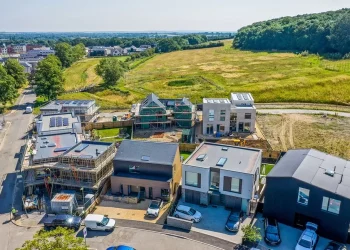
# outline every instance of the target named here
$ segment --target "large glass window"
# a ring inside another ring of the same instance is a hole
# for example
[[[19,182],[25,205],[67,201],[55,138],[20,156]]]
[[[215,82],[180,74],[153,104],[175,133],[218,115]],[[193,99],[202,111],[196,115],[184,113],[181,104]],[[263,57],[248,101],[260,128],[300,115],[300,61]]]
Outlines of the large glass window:
[[[217,171],[211,169],[210,174],[210,189],[218,190],[219,189],[220,179],[220,173]]]
[[[207,134],[213,134],[213,125],[211,124],[207,124]]]
[[[251,119],[251,113],[245,113],[245,119]]]
[[[161,189],[161,197],[169,197],[169,189]]]
[[[322,210],[337,214],[339,214],[340,209],[341,201],[334,199],[329,198],[327,197],[323,197],[322,204]]]
[[[225,121],[225,116],[220,116],[220,121]]]
[[[139,173],[139,167],[137,166],[129,166],[129,173],[134,173],[135,174]]]
[[[214,121],[214,116],[215,118],[214,112],[215,111],[211,109],[210,111],[209,109],[209,121]]]
[[[185,183],[188,187],[189,186],[199,187],[198,173],[195,173],[187,171],[185,173]]]
[[[221,110],[220,113],[220,115],[225,115],[226,114],[226,110]]]
[[[241,192],[240,188],[241,184],[240,186],[241,179],[235,178],[232,177],[231,184],[231,191],[234,192],[239,193]]]
[[[310,190],[303,188],[299,188],[298,197],[297,202],[300,204],[304,205],[308,205],[309,196]]]
[[[250,123],[244,123],[244,132],[249,132],[250,130]]]

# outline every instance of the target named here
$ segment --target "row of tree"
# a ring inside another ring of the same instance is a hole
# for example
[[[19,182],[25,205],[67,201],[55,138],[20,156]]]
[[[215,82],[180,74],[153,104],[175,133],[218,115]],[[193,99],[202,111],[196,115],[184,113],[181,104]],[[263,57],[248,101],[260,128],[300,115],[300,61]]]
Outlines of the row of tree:
[[[350,37],[349,33],[350,27],[350,9],[341,9],[343,10],[324,12],[324,13],[301,15],[293,17],[286,17],[260,22],[241,28],[236,35],[234,41],[234,46],[241,49],[262,50],[272,50],[309,51],[315,53],[339,53],[343,55],[350,52]]]
[[[64,42],[62,42],[57,44],[54,48],[55,50],[55,55],[58,57],[61,62],[62,66],[65,68],[70,67],[72,63],[79,60],[84,57],[86,53],[84,44],[80,43],[74,46]]]

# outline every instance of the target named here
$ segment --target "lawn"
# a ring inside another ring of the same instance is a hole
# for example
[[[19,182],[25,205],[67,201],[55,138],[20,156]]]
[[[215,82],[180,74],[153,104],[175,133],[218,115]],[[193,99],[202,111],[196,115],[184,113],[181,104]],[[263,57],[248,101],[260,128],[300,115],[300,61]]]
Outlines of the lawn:
[[[120,129],[118,128],[113,128],[109,129],[103,129],[95,130],[97,134],[100,138],[109,137],[111,137],[119,135]]]
[[[271,171],[274,166],[274,164],[262,164],[261,173],[262,175],[266,175]]]
[[[106,90],[88,93],[69,94],[69,98],[95,98],[102,108],[129,108],[132,103],[139,101],[152,92],[156,93],[162,98],[177,98],[185,96],[190,98],[193,103],[201,103],[203,97],[229,97],[229,92],[240,91],[246,91],[251,92],[257,102],[304,102],[350,104],[350,73],[349,68],[350,60],[336,61],[327,61],[316,55],[311,55],[304,57],[291,53],[278,53],[242,51],[231,48],[232,41],[226,41],[225,47],[204,49],[179,51],[157,55],[143,62],[125,74],[124,78],[120,80],[116,88],[112,90]],[[84,77],[80,77],[86,69],[81,69],[75,78],[70,78],[70,84],[79,84]],[[101,81],[95,75],[92,69],[88,78],[91,83]],[[64,94],[61,98],[68,98]],[[67,68],[67,72],[73,70]]]
[[[180,154],[183,158],[184,161],[193,153],[189,152],[180,152]]]

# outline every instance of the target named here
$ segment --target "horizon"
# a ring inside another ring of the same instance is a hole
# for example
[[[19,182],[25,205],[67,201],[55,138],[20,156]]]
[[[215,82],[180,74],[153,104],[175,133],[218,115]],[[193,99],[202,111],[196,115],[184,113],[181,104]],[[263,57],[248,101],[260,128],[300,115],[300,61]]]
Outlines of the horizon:
[[[296,0],[292,2],[288,0],[266,0],[262,2],[258,0],[243,2],[236,0],[223,0],[219,3],[207,0],[179,0],[175,3],[169,3],[159,0],[150,0],[146,2],[141,0],[135,0],[129,3],[112,0],[104,0],[103,4],[90,0],[76,0],[72,2],[68,0],[62,0],[58,2],[48,2],[44,0],[34,0],[30,2],[24,2],[20,0],[13,0],[2,3],[2,8],[8,10],[0,16],[0,33],[51,33],[74,32],[95,33],[99,32],[122,33],[142,33],[175,32],[193,33],[208,32],[235,32],[247,25],[257,22],[287,16],[292,16],[332,11],[350,7],[348,0]]]

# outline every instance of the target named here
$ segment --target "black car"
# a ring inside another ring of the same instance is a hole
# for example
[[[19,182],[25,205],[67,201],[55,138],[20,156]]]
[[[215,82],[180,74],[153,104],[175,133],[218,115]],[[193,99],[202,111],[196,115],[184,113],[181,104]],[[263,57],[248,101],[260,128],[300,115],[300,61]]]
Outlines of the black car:
[[[62,214],[63,215],[49,216],[45,217],[43,222],[45,227],[49,229],[59,227],[57,226],[69,228],[73,229],[78,230],[81,224],[81,218],[77,216],[68,215]]]
[[[347,249],[346,245],[333,241],[329,243],[325,249],[326,250],[347,250]]]
[[[281,242],[280,233],[278,225],[278,223],[275,219],[271,218],[265,218],[265,224],[264,228],[265,230],[265,234],[264,239],[267,244],[272,245],[279,245]]]
[[[234,232],[238,232],[241,222],[242,213],[240,212],[233,212],[235,211],[231,212],[226,222],[225,228],[229,231]]]

